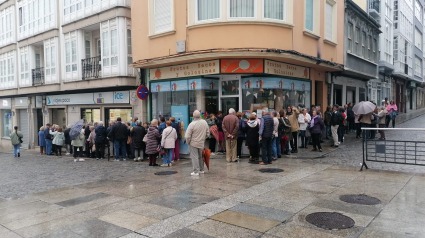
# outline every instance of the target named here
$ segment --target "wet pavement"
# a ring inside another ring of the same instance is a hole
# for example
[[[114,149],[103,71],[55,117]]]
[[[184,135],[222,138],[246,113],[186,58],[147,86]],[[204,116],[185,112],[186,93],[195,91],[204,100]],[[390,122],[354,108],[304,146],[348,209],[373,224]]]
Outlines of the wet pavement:
[[[37,155],[33,152],[23,153],[22,158],[16,159],[9,153],[0,153],[0,237],[123,237],[127,238],[148,237],[194,237],[198,238],[217,237],[263,237],[267,238],[292,237],[425,237],[425,189],[425,168],[421,166],[388,165],[380,163],[368,164],[372,169],[360,172],[361,154],[359,150],[360,142],[348,135],[343,146],[334,151],[326,145],[325,158],[317,158],[315,152],[304,151],[293,156],[280,159],[271,165],[264,166],[249,164],[245,158],[240,163],[227,163],[223,156],[214,156],[211,161],[211,170],[197,177],[190,176],[191,164],[188,160],[182,159],[169,168],[147,166],[147,162],[108,162],[89,159],[85,162],[74,163],[70,157],[65,156],[61,158]],[[355,223],[352,228],[337,230],[325,230],[305,221],[308,215],[317,212],[335,212],[351,218]],[[373,205],[365,205],[343,202],[339,196],[352,194],[356,195],[363,194],[379,199],[380,203]],[[425,118],[419,117],[399,125],[398,127],[425,126]],[[387,137],[401,138],[422,135],[398,133]],[[258,171],[264,168],[283,169],[277,173],[265,173]],[[162,176],[154,174],[163,171],[173,171],[178,173]]]

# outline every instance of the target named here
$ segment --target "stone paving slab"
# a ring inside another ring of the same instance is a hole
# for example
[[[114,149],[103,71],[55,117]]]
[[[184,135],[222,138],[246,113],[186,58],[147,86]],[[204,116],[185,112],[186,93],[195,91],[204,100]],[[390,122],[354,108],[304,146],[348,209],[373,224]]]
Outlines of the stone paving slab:
[[[177,231],[173,233],[166,236],[164,237],[167,238],[212,238],[214,237],[195,231],[187,228],[183,228],[183,229]]]
[[[293,216],[293,214],[288,212],[267,207],[252,204],[246,203],[242,203],[228,210],[241,213],[258,217],[266,219],[275,221],[282,222],[286,221],[287,219]]]
[[[160,221],[155,219],[144,216],[139,215],[128,211],[124,211],[122,210],[120,211],[114,212],[103,216],[98,218],[98,219],[130,230],[135,231]]]
[[[223,212],[215,215],[211,217],[210,218],[210,219],[222,222],[256,231],[263,232],[263,233],[280,224],[280,222],[266,219],[237,212],[231,211],[225,211]]]
[[[92,219],[72,226],[67,228],[67,229],[84,237],[103,238],[111,238],[118,237],[131,233],[131,231],[127,229],[114,225],[113,224],[96,219]]]
[[[97,193],[95,194],[94,194],[82,197],[72,199],[64,201],[57,203],[56,204],[63,207],[68,207],[78,205],[84,203],[93,201],[98,199],[105,198],[111,196],[108,194],[101,193]]]

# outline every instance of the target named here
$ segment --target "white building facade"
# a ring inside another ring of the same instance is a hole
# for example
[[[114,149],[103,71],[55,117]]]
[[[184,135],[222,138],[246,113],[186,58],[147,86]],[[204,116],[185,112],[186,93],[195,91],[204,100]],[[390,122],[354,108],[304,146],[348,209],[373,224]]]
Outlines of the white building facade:
[[[38,145],[38,129],[47,123],[56,124],[62,127],[83,119],[89,122],[107,121],[120,117],[127,122],[136,116],[142,118],[142,105],[136,98],[135,90],[140,84],[138,73],[131,65],[132,56],[130,0],[9,0],[0,2],[0,114],[2,118],[0,128],[0,147],[10,148],[9,135],[15,125],[24,133],[23,148],[33,148]]]

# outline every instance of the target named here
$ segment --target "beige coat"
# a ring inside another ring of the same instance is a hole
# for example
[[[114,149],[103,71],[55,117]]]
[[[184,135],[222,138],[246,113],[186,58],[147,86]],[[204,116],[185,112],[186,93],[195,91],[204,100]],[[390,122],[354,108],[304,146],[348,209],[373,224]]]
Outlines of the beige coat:
[[[162,135],[161,146],[166,149],[171,149],[175,148],[175,142],[177,139],[177,135],[176,130],[171,126],[169,126],[164,129]]]
[[[373,112],[363,115],[360,121],[362,123],[367,124],[371,124],[371,120],[373,120]]]
[[[293,114],[289,116],[287,116],[291,124],[291,130],[292,132],[296,132],[300,130],[299,124],[298,121],[299,111],[296,109],[297,110],[293,110]]]
[[[190,123],[187,129],[185,136],[187,144],[188,144],[193,147],[203,149],[204,147],[205,140],[208,138],[210,134],[208,125],[206,121],[201,119],[196,119]]]
[[[387,112],[387,111],[386,107],[384,110],[379,111],[377,115],[378,115],[379,119],[378,120],[378,124],[385,124]]]

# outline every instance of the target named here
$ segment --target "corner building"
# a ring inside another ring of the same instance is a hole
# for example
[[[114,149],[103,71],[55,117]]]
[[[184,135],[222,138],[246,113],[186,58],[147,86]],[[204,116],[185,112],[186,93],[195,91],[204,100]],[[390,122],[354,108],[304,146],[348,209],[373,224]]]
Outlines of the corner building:
[[[309,108],[312,104],[326,106],[329,100],[330,72],[341,71],[343,62],[343,42],[344,22],[339,20],[344,18],[344,2],[329,0],[293,0],[277,1],[255,0],[191,0],[185,1],[165,0],[132,1],[132,20],[134,25],[133,34],[135,44],[133,48],[134,67],[140,68],[150,92],[147,104],[149,120],[163,116],[167,118],[173,116],[182,121],[186,127],[194,110],[199,110],[207,114],[223,111],[226,116],[229,107],[241,112],[255,112],[265,106],[271,109],[279,110],[288,106],[304,106]]]

